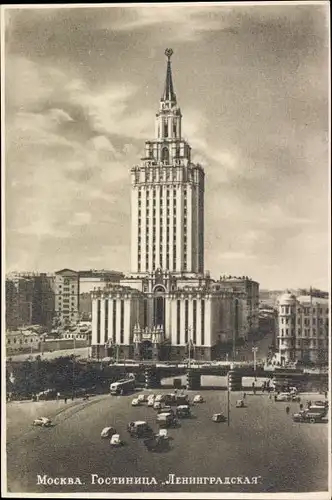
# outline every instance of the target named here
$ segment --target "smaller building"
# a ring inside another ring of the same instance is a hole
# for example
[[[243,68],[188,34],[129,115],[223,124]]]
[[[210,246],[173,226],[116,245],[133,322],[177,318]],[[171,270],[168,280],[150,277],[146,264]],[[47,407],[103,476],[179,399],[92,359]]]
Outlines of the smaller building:
[[[278,299],[278,317],[277,332],[278,360],[281,365],[294,362],[321,364],[326,364],[328,360],[329,336],[329,302],[327,298],[317,297],[310,295],[303,295],[297,296],[290,293],[285,293]]]
[[[23,353],[28,352],[32,352],[40,349],[41,336],[37,333],[33,331],[26,329],[21,329],[14,331],[6,331],[6,347],[7,355]]]

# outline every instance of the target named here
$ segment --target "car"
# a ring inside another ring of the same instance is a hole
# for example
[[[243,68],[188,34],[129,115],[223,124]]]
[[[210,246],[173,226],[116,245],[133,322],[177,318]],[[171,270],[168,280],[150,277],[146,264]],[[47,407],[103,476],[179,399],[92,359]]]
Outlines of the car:
[[[141,394],[137,396],[139,397],[137,398],[140,403],[143,403],[147,401],[147,396],[145,394]]]
[[[165,428],[171,427],[177,425],[177,421],[173,414],[171,413],[159,413],[157,416],[157,423],[160,427]]]
[[[324,412],[318,413],[320,412],[311,412],[310,409],[308,410],[303,410],[298,413],[293,414],[293,420],[294,422],[313,423],[321,422],[324,417]]]
[[[114,435],[116,434],[116,430],[112,427],[105,427],[101,432],[101,438],[110,438]]]
[[[162,406],[158,411],[158,413],[170,413],[174,415],[174,411],[171,406]]]
[[[162,405],[160,401],[156,401],[155,403],[154,401],[153,408],[156,410],[158,410],[162,408]]]
[[[276,401],[279,402],[288,402],[292,401],[293,395],[288,392],[284,392],[279,394],[276,396]]]
[[[52,420],[46,417],[41,417],[39,418],[38,418],[33,421],[33,425],[35,426],[50,427],[52,424]]]
[[[110,440],[110,445],[116,447],[124,445],[121,439],[119,434],[113,434]]]
[[[212,421],[216,423],[225,422],[227,421],[226,417],[221,413],[217,413],[212,416]]]
[[[323,416],[326,416],[328,412],[328,407],[324,406],[317,406],[316,403],[307,408],[307,410],[308,412],[315,413],[323,414]]]
[[[176,416],[180,418],[186,418],[191,416],[191,411],[189,405],[181,405],[176,408]]]
[[[203,397],[199,394],[198,394],[194,396],[193,403],[203,403],[204,401]]]
[[[148,407],[154,407],[154,399],[148,399],[147,404]]]
[[[155,398],[155,402],[164,402],[164,395],[160,394],[158,394]]]
[[[169,449],[170,447],[169,440],[167,436],[166,437],[158,434],[149,438],[144,440],[144,444],[148,450],[148,451],[155,452],[165,451]]]
[[[314,401],[313,405],[311,406],[319,407],[328,408],[328,401],[324,401],[318,400],[320,401]]]
[[[137,438],[144,437],[150,437],[154,433],[153,432],[152,428],[148,425],[146,421],[136,421],[134,422],[130,422],[127,427],[127,429],[129,433],[132,437],[139,437]]]
[[[242,398],[241,400],[237,400],[236,403],[236,408],[244,408],[245,406],[244,400]]]
[[[131,403],[131,406],[140,406],[141,403],[138,398],[134,398]]]

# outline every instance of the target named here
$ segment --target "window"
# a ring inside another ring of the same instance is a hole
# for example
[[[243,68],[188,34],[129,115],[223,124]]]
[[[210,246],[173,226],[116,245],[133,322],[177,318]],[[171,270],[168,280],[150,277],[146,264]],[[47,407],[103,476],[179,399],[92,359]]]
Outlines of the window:
[[[104,325],[105,327],[105,335],[106,341],[108,338],[108,324],[109,302],[107,298],[105,301],[105,317],[104,315],[105,321]]]

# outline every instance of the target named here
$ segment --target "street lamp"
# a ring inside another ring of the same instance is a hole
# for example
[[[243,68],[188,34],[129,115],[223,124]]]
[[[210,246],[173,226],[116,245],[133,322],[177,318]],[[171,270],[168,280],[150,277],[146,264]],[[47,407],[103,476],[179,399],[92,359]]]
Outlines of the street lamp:
[[[75,363],[76,345],[76,333],[74,333],[73,336],[73,364],[72,381],[72,399],[74,399],[75,389]]]
[[[255,380],[257,379],[256,376],[256,356],[258,349],[258,347],[252,347],[252,349],[254,360],[254,366]]]

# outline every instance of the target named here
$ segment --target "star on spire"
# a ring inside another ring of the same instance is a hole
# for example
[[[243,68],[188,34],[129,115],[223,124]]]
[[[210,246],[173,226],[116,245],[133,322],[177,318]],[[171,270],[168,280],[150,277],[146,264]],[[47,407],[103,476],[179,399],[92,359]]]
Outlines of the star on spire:
[[[163,101],[171,101],[176,102],[176,96],[174,90],[172,78],[171,59],[172,54],[173,56],[173,50],[170,48],[166,48],[165,53],[166,56],[168,60],[167,61],[167,68],[165,85],[164,92],[162,98]]]

